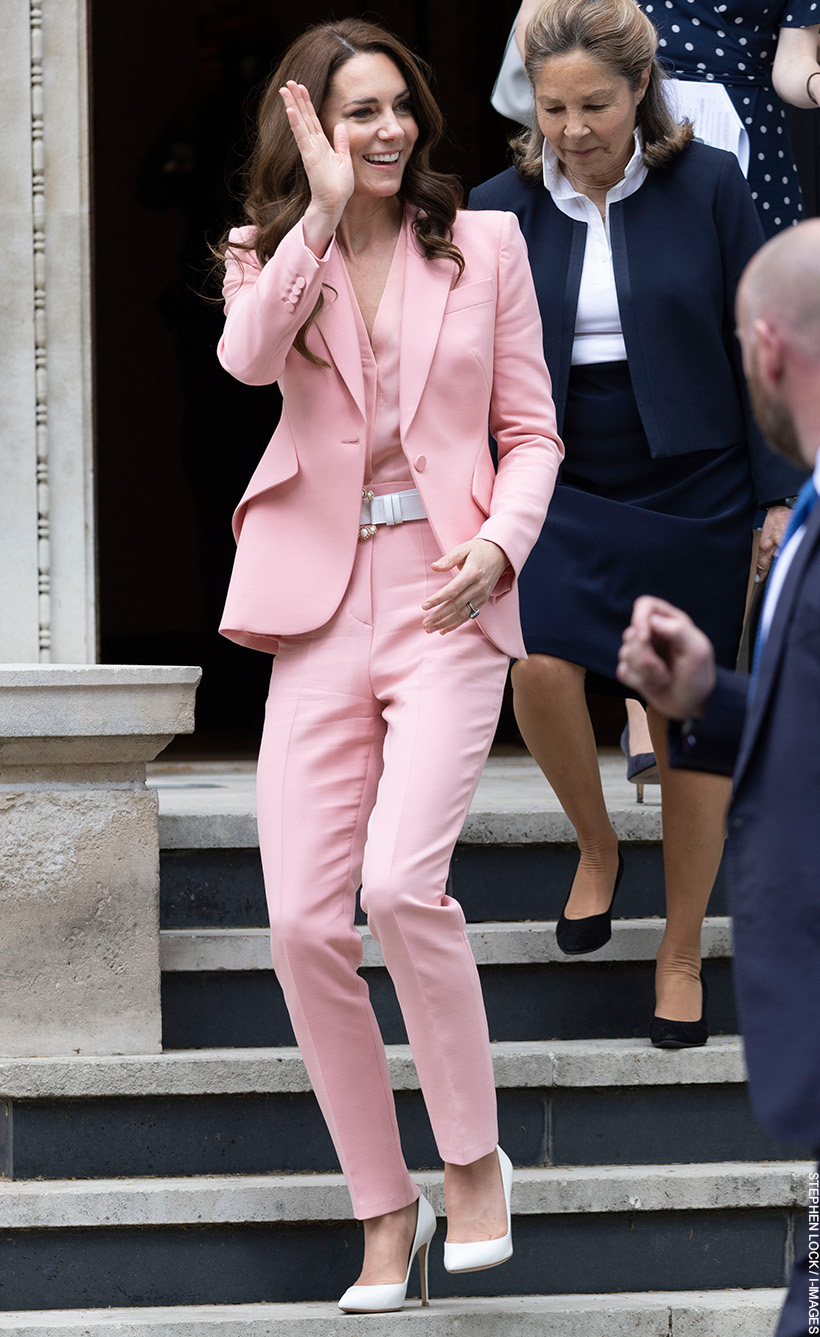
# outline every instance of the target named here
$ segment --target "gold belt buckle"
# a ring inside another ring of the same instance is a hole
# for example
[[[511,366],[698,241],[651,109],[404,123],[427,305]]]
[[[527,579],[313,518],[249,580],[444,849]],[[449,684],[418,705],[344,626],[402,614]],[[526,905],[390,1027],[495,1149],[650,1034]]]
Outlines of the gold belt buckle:
[[[372,524],[368,525],[361,525],[359,528],[359,541],[366,540],[374,536],[377,531],[377,526]],[[370,489],[362,488],[362,501],[372,501],[374,497],[374,493]]]

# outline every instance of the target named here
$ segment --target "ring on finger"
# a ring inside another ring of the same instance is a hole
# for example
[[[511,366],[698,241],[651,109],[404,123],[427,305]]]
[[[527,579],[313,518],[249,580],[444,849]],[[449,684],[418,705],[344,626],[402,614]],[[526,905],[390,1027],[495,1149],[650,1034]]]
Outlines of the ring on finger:
[[[473,607],[472,603],[467,602],[466,607],[468,615],[471,620],[477,618],[480,613],[480,609]]]

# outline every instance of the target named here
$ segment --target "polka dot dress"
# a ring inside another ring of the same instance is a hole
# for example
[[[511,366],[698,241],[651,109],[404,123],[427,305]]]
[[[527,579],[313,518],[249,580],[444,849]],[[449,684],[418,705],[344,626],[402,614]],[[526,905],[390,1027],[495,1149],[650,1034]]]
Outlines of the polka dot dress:
[[[660,33],[659,56],[664,67],[679,78],[722,82],[750,135],[749,183],[767,238],[802,219],[803,208],[798,176],[788,134],[784,108],[770,83],[779,27],[805,28],[820,23],[820,0],[737,0],[716,4],[706,0],[649,0],[641,5]]]

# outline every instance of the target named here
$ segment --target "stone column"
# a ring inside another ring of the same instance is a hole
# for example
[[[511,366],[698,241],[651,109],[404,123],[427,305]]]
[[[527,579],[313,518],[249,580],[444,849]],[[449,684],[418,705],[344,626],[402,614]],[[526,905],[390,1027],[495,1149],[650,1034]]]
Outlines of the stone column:
[[[198,669],[182,667],[15,665],[0,667],[0,1053],[12,1056],[153,1053],[161,1049],[159,942],[158,797],[145,785],[146,767],[177,733],[192,732]]]
[[[96,617],[89,243],[89,150],[86,0],[1,0],[0,9],[0,249],[4,261],[0,305],[0,662],[92,662],[96,657]]]

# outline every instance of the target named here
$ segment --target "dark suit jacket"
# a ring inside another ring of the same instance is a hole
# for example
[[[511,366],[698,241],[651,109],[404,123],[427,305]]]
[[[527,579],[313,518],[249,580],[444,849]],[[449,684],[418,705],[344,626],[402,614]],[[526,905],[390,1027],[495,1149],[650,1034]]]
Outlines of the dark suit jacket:
[[[725,448],[748,442],[755,493],[760,505],[797,493],[805,475],[772,454],[760,436],[748,404],[735,328],[734,301],[737,284],[746,263],[763,242],[763,232],[749,190],[733,155],[693,141],[666,169],[651,169],[643,185],[631,196],[610,206],[609,217],[615,279],[629,369],[643,426],[654,458]],[[543,323],[545,359],[550,370],[560,432],[563,420],[587,225],[563,215],[542,184],[526,185],[512,168],[471,191],[469,207],[512,210],[517,216],[526,240]]]
[[[704,715],[690,732],[670,726],[672,761],[690,768],[734,775],[734,793],[728,821],[727,872],[735,939],[735,980],[753,1100],[761,1122],[777,1136],[820,1146],[820,509],[816,507],[782,589],[761,661],[756,691],[749,700],[749,678],[722,669]]]

